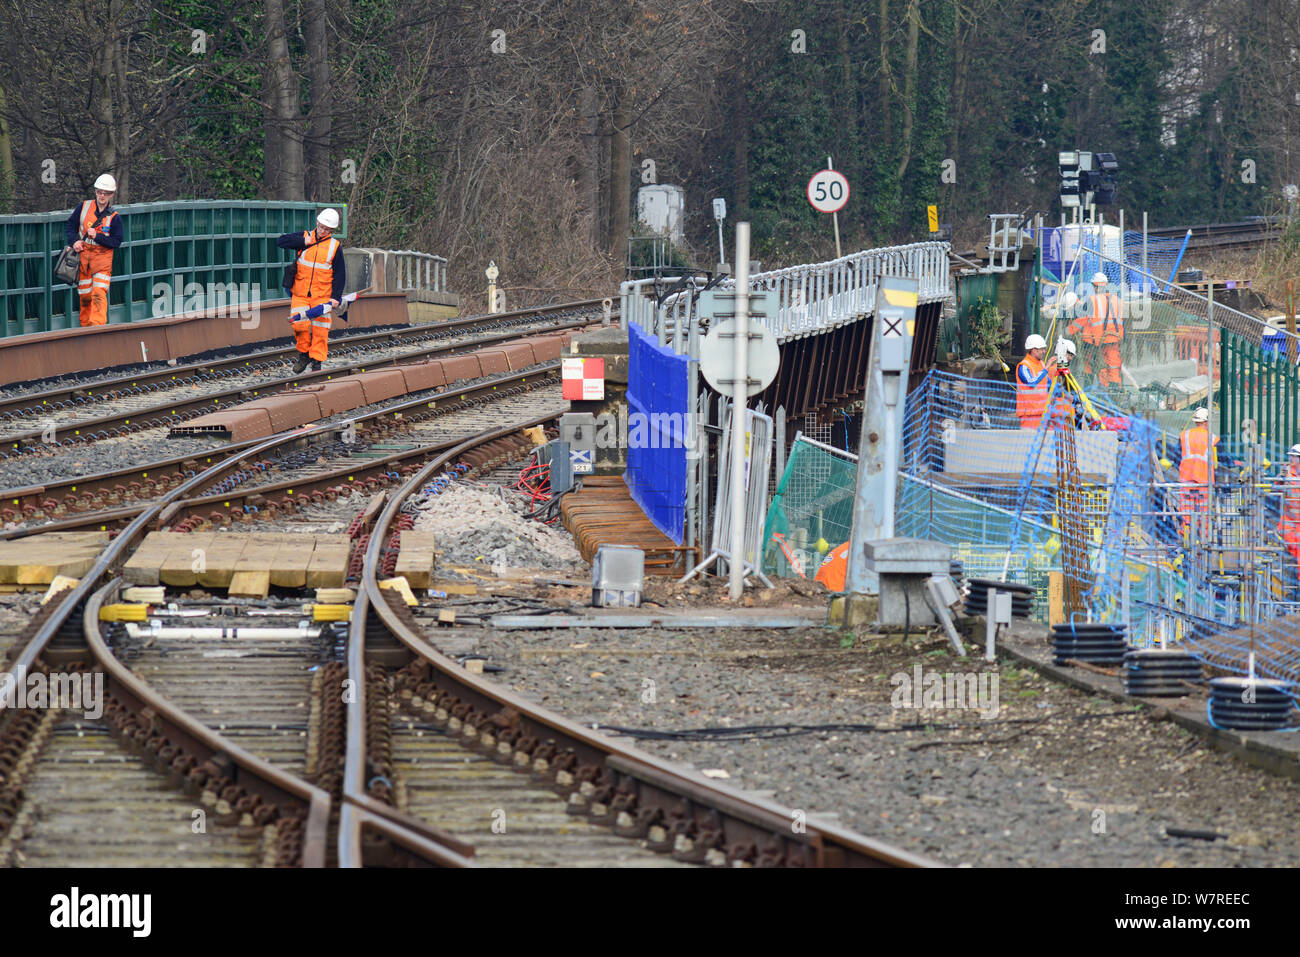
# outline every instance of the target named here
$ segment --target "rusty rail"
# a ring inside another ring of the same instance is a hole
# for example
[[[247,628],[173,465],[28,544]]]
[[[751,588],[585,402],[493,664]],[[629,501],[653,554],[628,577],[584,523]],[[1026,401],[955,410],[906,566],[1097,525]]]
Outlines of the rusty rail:
[[[389,661],[411,658],[398,677],[416,685],[432,722],[459,734],[461,742],[551,786],[592,821],[611,826],[619,835],[646,839],[651,848],[696,862],[780,866],[934,866],[925,858],[850,831],[809,821],[800,829],[796,813],[778,804],[731,789],[590,730],[502,686],[470,673],[423,640],[408,609],[393,593],[381,592],[378,583],[381,550],[404,500],[444,466],[484,444],[499,440],[512,429],[485,433],[437,456],[406,482],[377,517],[366,554],[350,631],[349,666],[357,687],[362,687],[366,649],[380,651]],[[364,792],[365,709],[350,709],[345,802]],[[340,866],[356,866],[358,837],[340,831]]]
[[[239,520],[245,505],[267,499],[270,494],[294,489],[296,493],[324,492],[334,486],[363,483],[399,464],[441,448],[438,444],[399,451],[379,459],[354,464],[302,480],[290,480],[214,495],[171,500],[163,519],[181,521],[195,514],[210,518],[213,510],[224,509],[224,521]],[[349,420],[361,427],[369,423],[412,423],[532,387],[555,381],[559,363],[550,363],[469,386],[451,385],[432,396],[392,404]],[[56,489],[78,489],[77,494],[92,494],[133,479],[142,470],[136,468],[8,491],[0,502],[7,508],[26,508],[45,499]],[[146,505],[98,510],[38,526],[0,530],[0,541],[53,531],[123,527],[146,509]],[[227,447],[223,452],[227,457],[212,468],[224,468],[208,484],[213,484],[233,472],[251,450],[265,444],[266,440],[252,440]],[[281,437],[281,443],[299,442],[311,436],[341,430],[346,426],[341,423],[310,429],[299,429]],[[212,456],[193,456],[170,461],[172,469],[189,461]],[[184,480],[180,473],[168,475],[167,484]],[[156,463],[145,471],[169,474]]]
[[[48,445],[78,444],[183,422],[198,415],[235,406],[241,402],[308,384],[327,381],[349,373],[394,367],[421,358],[450,354],[517,338],[517,331],[508,331],[495,335],[485,336],[468,343],[437,345],[404,355],[370,362],[360,362],[272,380],[255,388],[241,387],[195,397],[175,397],[159,405],[92,418],[62,426],[52,423],[52,428],[34,428],[5,436],[3,454],[28,454]],[[99,383],[92,389],[84,386],[60,389],[26,396],[8,405],[23,405],[23,411],[37,416],[55,412],[79,392],[113,393],[112,383]],[[478,324],[495,329],[498,317],[477,317],[472,320],[457,320],[440,326]],[[554,326],[555,330],[585,327],[592,324],[591,320],[574,319]],[[168,370],[154,378],[175,379],[179,370]],[[147,380],[143,377],[128,377],[132,388]],[[375,338],[393,335],[385,332]]]

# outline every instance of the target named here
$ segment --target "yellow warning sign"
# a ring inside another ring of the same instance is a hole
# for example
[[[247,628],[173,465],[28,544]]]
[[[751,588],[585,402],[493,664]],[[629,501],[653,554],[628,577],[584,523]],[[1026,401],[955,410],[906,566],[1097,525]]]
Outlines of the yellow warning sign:
[[[939,230],[939,226],[937,209],[937,205],[927,205],[927,212],[930,233],[937,233]]]

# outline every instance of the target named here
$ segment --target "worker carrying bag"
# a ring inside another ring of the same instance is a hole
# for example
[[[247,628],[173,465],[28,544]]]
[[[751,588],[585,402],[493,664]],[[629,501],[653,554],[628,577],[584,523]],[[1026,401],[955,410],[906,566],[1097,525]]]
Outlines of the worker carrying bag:
[[[79,280],[80,254],[70,246],[65,246],[53,268],[53,277],[55,281],[71,285],[77,285]],[[96,209],[96,216],[90,228],[97,228],[102,221],[107,209],[102,212]],[[84,231],[80,236],[81,241],[85,242],[86,234]]]

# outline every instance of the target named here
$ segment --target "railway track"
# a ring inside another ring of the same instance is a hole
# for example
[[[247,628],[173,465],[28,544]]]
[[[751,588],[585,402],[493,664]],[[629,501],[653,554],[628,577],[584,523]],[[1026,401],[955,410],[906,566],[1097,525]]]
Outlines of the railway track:
[[[411,716],[418,716],[467,748],[519,776],[519,802],[527,806],[525,791],[541,787],[562,797],[568,814],[680,862],[718,866],[917,866],[925,860],[852,832],[804,821],[794,812],[764,798],[731,789],[579,725],[461,666],[435,649],[406,604],[394,592],[380,588],[386,548],[392,548],[392,534],[402,526],[403,506],[441,471],[484,440],[504,441],[509,433],[503,430],[475,439],[432,460],[389,498],[370,535],[350,629],[347,664],[349,677],[370,694],[383,683],[362,680],[379,663],[389,670],[390,703]],[[375,780],[367,781],[362,758],[365,742],[376,736],[366,720],[372,710],[366,706],[349,713],[348,762],[343,787],[345,799],[368,794]],[[339,861],[347,866],[360,855],[345,828],[340,830]],[[514,802],[498,793],[490,801]],[[386,709],[377,705],[374,710],[383,721]],[[391,728],[383,736],[391,745],[394,738]],[[466,802],[480,807],[478,797]]]
[[[1282,236],[1285,228],[1285,220],[1280,217],[1261,217],[1240,222],[1157,228],[1148,229],[1148,236],[1179,239],[1191,232],[1188,248],[1199,248],[1256,245],[1279,240]]]
[[[1181,239],[1190,232],[1188,248],[1205,248],[1259,245],[1279,240],[1285,232],[1285,219],[1281,217],[1259,217],[1249,220],[1227,223],[1147,228],[1148,237],[1167,239]],[[981,253],[972,248],[953,255],[952,270],[959,271],[966,266],[979,262]]]
[[[195,495],[175,504],[168,518],[178,524],[193,519],[186,528],[247,521],[266,510],[270,514],[296,511],[299,502],[331,499],[353,489],[375,490],[423,453],[417,438],[438,427],[442,420],[486,407],[490,403],[530,395],[545,403],[558,381],[558,363],[548,363],[531,370],[509,373],[393,401],[319,431],[306,433],[280,444],[271,455],[247,467],[220,472]],[[151,502],[182,484],[187,476],[260,445],[254,440],[225,446],[222,455],[187,456],[0,493],[0,516],[16,523],[21,515],[27,522],[0,531],[0,540],[23,537],[34,532],[123,527]],[[334,468],[317,465],[323,453]],[[294,469],[292,478],[285,477],[285,469]],[[350,443],[339,438],[350,434]]]
[[[540,332],[579,328],[604,318],[601,299],[512,313],[454,320],[427,326],[360,334],[344,340],[346,345],[333,354],[359,356],[379,350],[381,354],[315,372],[281,375],[296,352],[292,347],[270,350],[252,355],[159,370],[88,384],[61,385],[53,389],[0,400],[0,459],[35,454],[56,455],[89,443],[172,426],[206,413],[287,389],[322,382],[350,373],[391,367],[405,361],[442,356],[510,340],[527,331]]]
[[[860,836],[813,824],[797,827],[788,809],[716,784],[574,724],[461,667],[432,648],[406,607],[380,588],[405,500],[442,469],[490,469],[527,447],[518,429],[554,418],[550,410],[457,440],[444,436],[406,459],[407,478],[382,509],[366,508],[350,528],[359,551],[357,593],[348,625],[316,623],[294,602],[221,603],[241,610],[234,617],[191,595],[142,631],[126,622],[105,622],[104,606],[123,603],[122,564],[150,527],[172,527],[188,497],[287,444],[331,435],[326,425],[254,444],[191,476],[141,509],[75,587],[52,599],[11,652],[10,669],[70,669],[78,660],[103,681],[105,710],[98,719],[28,707],[0,710],[0,850],[9,863],[86,862],[233,865],[469,865],[479,844],[486,864],[914,865],[925,861]],[[271,628],[218,642],[198,627],[228,628]],[[70,836],[87,829],[98,835],[78,858]],[[181,831],[201,819],[212,837],[196,842]],[[110,732],[134,754],[128,760],[107,743]],[[106,807],[102,794],[122,792],[120,807]],[[344,506],[321,497],[318,508]]]

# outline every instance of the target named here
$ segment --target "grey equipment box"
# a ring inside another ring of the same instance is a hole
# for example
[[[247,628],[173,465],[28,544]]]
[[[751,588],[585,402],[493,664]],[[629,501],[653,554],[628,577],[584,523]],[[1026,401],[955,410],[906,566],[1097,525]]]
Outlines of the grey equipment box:
[[[592,566],[593,578],[592,605],[598,607],[640,607],[644,575],[644,553],[642,549],[625,545],[602,544],[598,547]]]
[[[573,486],[572,467],[568,442],[555,439],[536,449],[538,464],[549,466],[549,480],[551,495],[554,496],[571,490]]]
[[[879,624],[883,626],[911,627],[926,627],[939,623],[926,599],[925,584],[933,576],[946,576],[950,575],[951,546],[938,542],[909,538],[892,538],[869,541],[864,545],[867,568],[877,573],[879,580]]]
[[[596,423],[595,416],[591,413],[570,413],[561,414],[559,422],[559,440],[569,444],[572,471],[574,475],[591,474],[594,470],[595,437]]]

